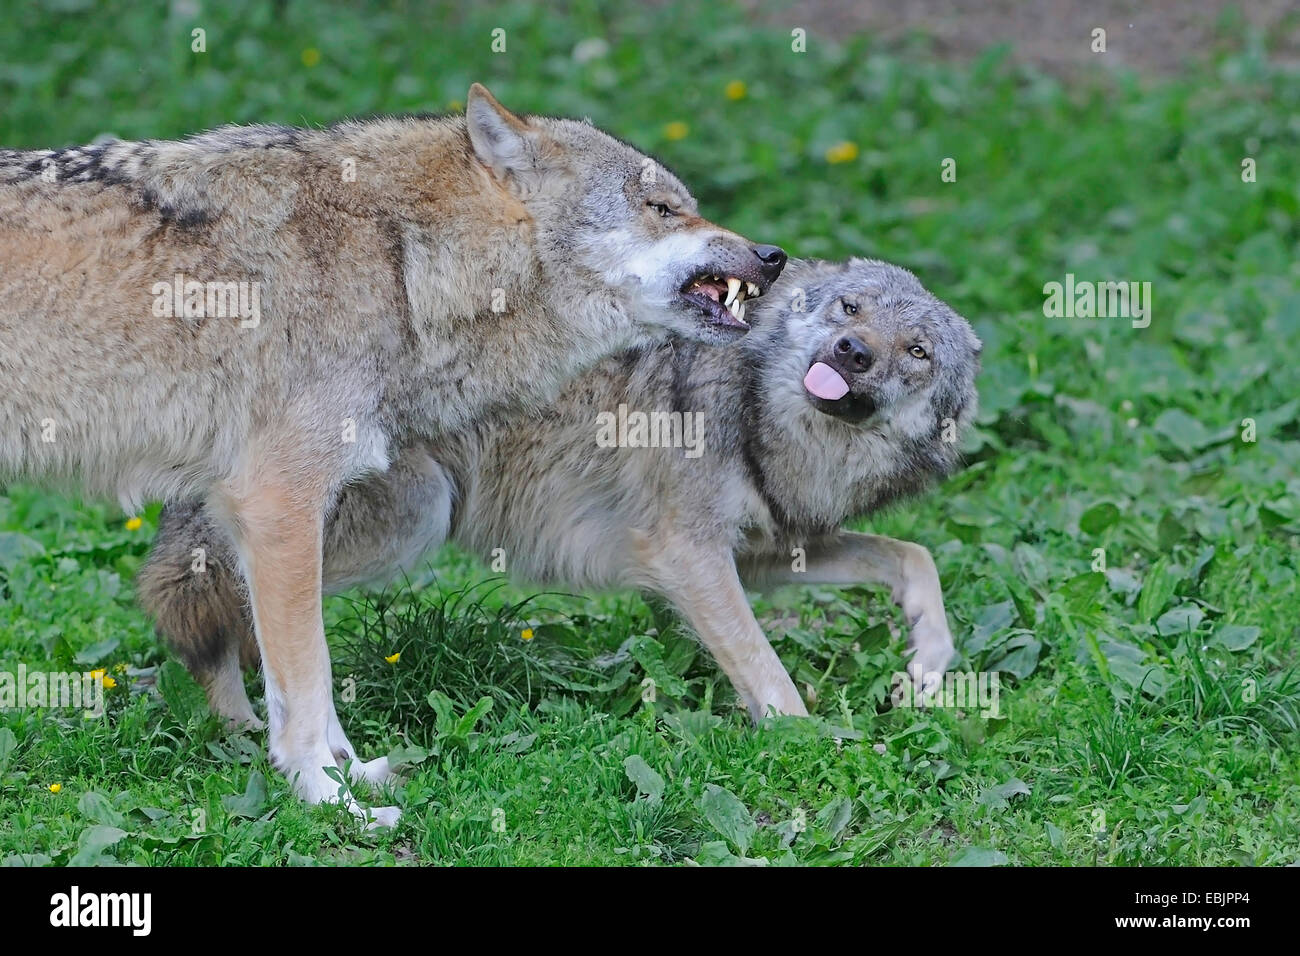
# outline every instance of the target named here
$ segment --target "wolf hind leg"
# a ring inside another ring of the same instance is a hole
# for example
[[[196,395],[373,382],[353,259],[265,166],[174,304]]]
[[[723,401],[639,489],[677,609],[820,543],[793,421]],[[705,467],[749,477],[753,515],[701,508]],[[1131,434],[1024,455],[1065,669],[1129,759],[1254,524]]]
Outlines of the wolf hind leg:
[[[359,584],[388,580],[398,573],[412,568],[417,562],[443,544],[449,535],[455,490],[452,479],[423,445],[402,449],[385,472],[370,475],[343,488],[325,531],[323,577],[327,594]]]

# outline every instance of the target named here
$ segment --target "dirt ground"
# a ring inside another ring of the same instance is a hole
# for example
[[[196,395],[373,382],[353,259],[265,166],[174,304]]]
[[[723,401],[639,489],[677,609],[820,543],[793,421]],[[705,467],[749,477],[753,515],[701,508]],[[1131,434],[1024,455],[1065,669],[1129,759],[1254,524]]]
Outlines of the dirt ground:
[[[835,36],[851,32],[872,32],[892,45],[917,34],[929,37],[937,54],[965,60],[996,44],[1010,43],[1014,59],[1053,73],[1066,74],[1098,65],[1157,75],[1204,62],[1216,54],[1241,47],[1244,38],[1257,30],[1273,60],[1300,69],[1300,2],[1293,0],[1075,0],[799,0],[742,0],[756,15],[770,22],[804,27],[813,35]],[[1106,29],[1106,54],[1092,52],[1092,30],[1099,27]]]

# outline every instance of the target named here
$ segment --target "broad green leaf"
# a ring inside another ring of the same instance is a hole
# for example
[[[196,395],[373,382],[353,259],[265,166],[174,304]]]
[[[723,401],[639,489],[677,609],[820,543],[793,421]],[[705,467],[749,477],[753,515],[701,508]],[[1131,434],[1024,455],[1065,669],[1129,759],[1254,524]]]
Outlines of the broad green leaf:
[[[45,555],[45,549],[39,542],[21,533],[5,531],[0,533],[0,569],[11,570],[18,564],[34,557]]]
[[[1101,501],[1091,506],[1083,512],[1079,519],[1080,530],[1089,535],[1096,535],[1117,523],[1120,517],[1120,509],[1116,504],[1110,501]]]
[[[77,652],[74,658],[76,664],[88,666],[100,663],[117,649],[121,640],[115,637],[100,641]]]
[[[846,797],[840,797],[830,802],[819,811],[814,820],[814,828],[822,838],[820,842],[829,844],[849,824],[852,814],[852,802]]]
[[[1218,643],[1230,651],[1241,651],[1251,646],[1258,638],[1261,632],[1258,626],[1224,625],[1215,633],[1214,638]],[[0,767],[4,760],[0,759]]]
[[[491,696],[483,696],[457,721],[453,736],[464,738],[469,736],[476,726],[481,718],[491,710],[494,702]]]
[[[124,820],[123,815],[114,808],[106,796],[96,791],[88,791],[82,795],[78,802],[78,809],[90,822],[97,823],[112,827],[120,827]]]
[[[725,867],[760,867],[769,865],[765,858],[750,858],[733,854],[730,850],[727,843],[723,841],[712,841],[702,845],[693,862],[700,866]]]
[[[1199,606],[1192,604],[1186,604],[1170,610],[1161,615],[1156,624],[1158,630],[1162,636],[1176,636],[1195,631],[1204,618],[1204,613]]]
[[[1008,862],[1007,856],[1000,851],[988,848],[976,846],[969,846],[949,862],[949,866],[956,867],[988,867],[1004,865]]]
[[[1179,579],[1178,573],[1173,570],[1168,559],[1162,557],[1148,571],[1138,598],[1136,611],[1139,623],[1154,623],[1155,619],[1164,609],[1175,593]]]
[[[650,767],[642,757],[634,754],[627,757],[624,762],[624,768],[628,779],[635,784],[639,792],[655,800],[659,799],[663,794],[665,783],[663,777]]]
[[[230,794],[221,796],[222,804],[232,816],[250,818],[256,818],[263,812],[268,803],[268,795],[265,777],[259,771],[251,771],[244,794]]]
[[[1029,795],[1031,791],[1029,785],[1017,778],[1012,778],[1002,784],[991,787],[983,791],[978,798],[978,803],[997,809],[1001,809],[1007,807],[1013,797],[1020,795]]]
[[[104,852],[122,840],[128,835],[126,831],[116,827],[101,825],[94,825],[81,832],[78,843],[78,852],[69,860],[69,867],[90,866],[116,863],[118,862]]]
[[[731,843],[742,856],[746,854],[753,836],[756,831],[756,825],[742,802],[731,792],[715,785],[708,784],[701,802],[701,808],[705,818],[714,829]]]

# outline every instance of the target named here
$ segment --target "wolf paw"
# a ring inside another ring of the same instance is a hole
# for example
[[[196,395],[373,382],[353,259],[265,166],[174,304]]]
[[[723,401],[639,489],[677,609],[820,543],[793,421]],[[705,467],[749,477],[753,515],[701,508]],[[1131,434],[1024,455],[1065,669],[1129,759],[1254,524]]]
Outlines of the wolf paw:
[[[391,769],[387,757],[382,757],[367,761],[362,761],[355,759],[349,760],[346,767],[349,778],[354,782],[367,782],[373,784],[379,784],[397,781],[398,777]]]
[[[395,827],[399,821],[401,814],[400,808],[395,806],[365,808],[363,817],[366,821],[365,830],[372,830]]]
[[[227,731],[231,733],[253,733],[262,731],[266,729],[266,723],[255,715],[250,714],[245,716],[235,717],[227,717],[224,722]]]
[[[907,663],[907,671],[918,699],[923,701],[933,696],[942,683],[944,674],[955,653],[954,643],[946,621],[942,617],[933,622],[923,616],[912,624],[909,642],[914,649]]]

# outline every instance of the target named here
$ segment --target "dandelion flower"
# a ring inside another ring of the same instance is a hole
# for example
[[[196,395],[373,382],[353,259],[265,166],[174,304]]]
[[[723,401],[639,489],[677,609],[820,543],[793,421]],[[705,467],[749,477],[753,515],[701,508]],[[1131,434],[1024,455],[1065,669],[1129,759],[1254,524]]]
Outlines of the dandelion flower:
[[[732,80],[725,86],[725,95],[728,100],[736,101],[745,98],[747,91],[746,84],[740,80]]]
[[[534,632],[532,628],[526,628],[521,633],[521,639],[524,641],[531,641],[534,637]]]
[[[62,789],[61,783],[54,783],[49,785],[49,789],[51,793],[58,794]]]
[[[128,531],[134,531],[139,530],[142,526],[142,518],[138,516],[135,516],[128,519],[125,526]]]
[[[859,154],[858,146],[854,142],[842,141],[827,149],[825,156],[827,162],[833,164],[840,164],[850,162],[857,158]]]
[[[664,134],[667,139],[675,141],[683,139],[689,134],[689,128],[685,122],[679,121],[673,121],[666,124],[664,128]]]
[[[385,657],[385,661],[390,664],[396,664],[399,660],[401,655],[400,651],[393,654]]]

